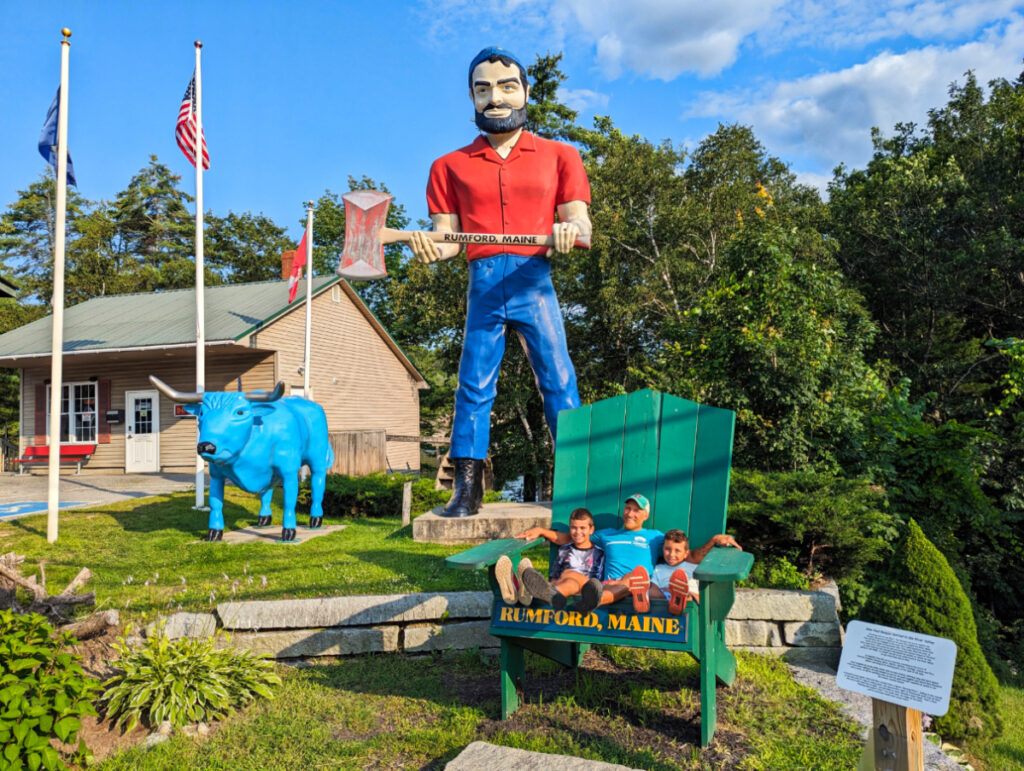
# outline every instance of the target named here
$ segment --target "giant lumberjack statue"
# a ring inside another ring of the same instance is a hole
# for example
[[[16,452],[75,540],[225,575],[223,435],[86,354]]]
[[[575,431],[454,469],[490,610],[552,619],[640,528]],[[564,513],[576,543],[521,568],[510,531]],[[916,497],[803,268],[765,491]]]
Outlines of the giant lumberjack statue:
[[[546,421],[555,439],[558,411],[580,406],[575,373],[568,353],[562,317],[550,278],[551,255],[569,253],[578,239],[588,244],[592,228],[588,215],[590,187],[579,153],[570,145],[541,138],[523,130],[529,89],[525,68],[514,55],[495,46],[479,52],[469,65],[469,87],[478,127],[485,133],[469,145],[437,159],[431,168],[426,197],[435,232],[552,234],[552,248],[541,246],[469,244],[466,249],[470,272],[467,316],[449,455],[455,466],[455,491],[443,514],[447,517],[463,517],[477,514],[483,497],[483,463],[488,451],[491,412],[508,328],[516,331],[525,347],[543,399]],[[462,249],[459,243],[435,243],[423,232],[414,232],[409,241],[414,256],[424,264],[454,258]]]

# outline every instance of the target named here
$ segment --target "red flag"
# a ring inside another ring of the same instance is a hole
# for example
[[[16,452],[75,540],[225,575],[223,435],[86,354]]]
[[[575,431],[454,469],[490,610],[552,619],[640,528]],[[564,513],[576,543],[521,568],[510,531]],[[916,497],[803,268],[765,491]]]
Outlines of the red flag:
[[[175,133],[178,145],[192,165],[196,167],[196,127],[195,74],[193,74],[182,100],[177,120]],[[203,169],[210,169],[210,164],[208,150],[205,139],[205,131],[203,131],[202,142]]]
[[[292,263],[288,286],[289,294],[288,303],[293,302],[296,296],[299,284],[306,261],[306,234],[304,232]]]

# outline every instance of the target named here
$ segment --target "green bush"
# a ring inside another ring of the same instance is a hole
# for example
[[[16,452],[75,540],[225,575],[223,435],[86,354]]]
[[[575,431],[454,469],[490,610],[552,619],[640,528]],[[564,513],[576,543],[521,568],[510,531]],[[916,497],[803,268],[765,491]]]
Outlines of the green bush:
[[[897,535],[894,517],[884,510],[885,498],[882,490],[863,481],[838,477],[831,474],[802,471],[767,473],[734,469],[730,490],[729,527],[743,547],[755,554],[755,564],[778,565],[784,559],[809,578],[822,574],[844,581],[861,581],[870,566],[888,552]]]
[[[193,722],[209,722],[222,718],[254,699],[257,695],[272,698],[271,685],[279,685],[282,681],[273,668],[273,662],[253,656],[249,651],[238,651],[228,648],[216,650],[214,638],[200,639],[182,638],[171,640],[159,633],[148,638],[142,648],[130,648],[123,637],[115,647],[121,655],[117,665],[123,672],[105,681],[103,698],[107,718],[116,718],[117,727],[126,723],[129,731],[143,719],[150,726],[156,726],[165,720],[177,727]]]
[[[807,590],[810,586],[810,579],[785,557],[770,557],[764,560],[756,560],[748,578],[738,583],[739,587],[769,588],[791,590]]]
[[[64,650],[76,641],[66,633],[58,635],[44,617],[38,614],[18,615],[9,610],[0,610],[0,769],[61,769],[66,768],[51,744],[51,738],[79,746],[72,759],[77,763],[85,763],[89,755],[83,740],[78,738],[82,716],[97,714],[90,701],[99,684],[88,678],[80,666],[78,657]]]
[[[422,477],[415,480],[401,474],[375,473],[359,477],[337,474],[327,474],[323,504],[324,516],[328,518],[363,517],[393,517],[401,514],[404,483],[412,481],[412,513],[417,514],[446,503],[451,496],[451,491],[434,489],[434,480]],[[310,487],[308,480],[300,486],[299,500],[305,513],[309,510]],[[501,499],[496,491],[485,491],[484,502],[491,502]]]
[[[944,556],[927,538],[914,520],[910,520],[885,573],[885,581],[870,596],[862,612],[862,619],[889,626],[950,639],[957,645],[957,654],[948,713],[934,720],[935,731],[949,738],[998,736],[1002,730],[998,684],[982,653],[970,604],[961,584]]]

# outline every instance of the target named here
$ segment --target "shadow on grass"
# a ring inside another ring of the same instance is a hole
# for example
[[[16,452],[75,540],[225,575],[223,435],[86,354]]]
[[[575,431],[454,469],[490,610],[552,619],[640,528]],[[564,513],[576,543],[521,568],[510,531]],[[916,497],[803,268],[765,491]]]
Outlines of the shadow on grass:
[[[199,537],[205,535],[208,528],[208,512],[193,510],[193,497],[180,496],[166,496],[151,503],[139,505],[127,510],[109,510],[103,511],[116,521],[124,531],[136,533],[150,533],[169,530],[175,530]],[[255,523],[256,517],[247,507],[226,499],[224,506],[224,518],[227,529],[247,527]]]
[[[394,700],[418,699],[432,703],[443,711],[470,709],[478,715],[472,739],[550,752],[552,743],[571,755],[589,754],[640,769],[704,767],[693,762],[700,735],[699,693],[692,678],[679,670],[619,668],[599,653],[589,652],[581,671],[543,664],[529,671],[524,687],[524,705],[509,720],[500,720],[500,671],[496,658],[466,653],[415,657],[404,654],[368,657],[305,670],[303,676],[325,687],[386,699],[376,707],[384,715],[399,708]],[[720,728],[715,746],[700,752],[700,762],[717,768],[721,760],[743,746],[743,736]],[[440,768],[458,752],[435,759],[424,768]],[[423,710],[425,723],[438,719],[433,710]]]

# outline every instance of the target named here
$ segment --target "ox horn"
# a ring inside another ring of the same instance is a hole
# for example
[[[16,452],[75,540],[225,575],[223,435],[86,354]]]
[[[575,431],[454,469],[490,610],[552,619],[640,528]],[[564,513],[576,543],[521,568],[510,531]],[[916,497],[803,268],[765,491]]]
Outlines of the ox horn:
[[[251,402],[271,402],[280,399],[284,392],[285,386],[284,381],[279,381],[272,392],[268,393],[262,391],[250,392],[245,393],[245,398]]]
[[[158,390],[171,400],[181,403],[201,403],[204,396],[200,393],[194,392],[180,392],[170,387],[158,378],[150,374],[149,380]]]

